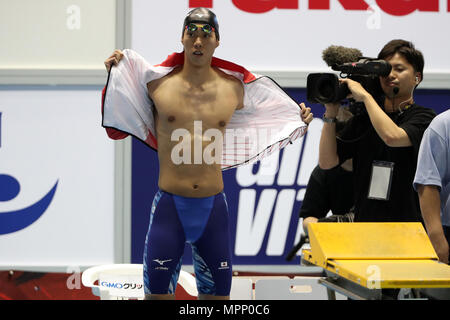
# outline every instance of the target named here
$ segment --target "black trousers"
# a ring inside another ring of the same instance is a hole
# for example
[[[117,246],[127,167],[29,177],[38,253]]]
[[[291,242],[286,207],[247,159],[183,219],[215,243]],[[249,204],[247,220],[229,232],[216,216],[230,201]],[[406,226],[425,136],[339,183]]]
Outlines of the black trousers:
[[[447,226],[443,225],[444,234],[446,238],[448,243],[450,244],[450,226]],[[450,248],[449,250],[449,257],[450,255]],[[450,263],[450,258],[449,260],[449,265]]]

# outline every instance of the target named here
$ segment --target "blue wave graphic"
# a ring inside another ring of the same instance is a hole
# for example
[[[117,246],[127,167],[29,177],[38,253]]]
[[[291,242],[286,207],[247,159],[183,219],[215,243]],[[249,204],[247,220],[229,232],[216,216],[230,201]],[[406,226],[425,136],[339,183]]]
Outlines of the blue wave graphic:
[[[20,185],[16,178],[12,176],[5,174],[0,174],[0,201],[8,201],[16,197],[20,191]]]
[[[0,235],[5,234],[12,233],[18,231],[27,227],[33,223],[41,217],[48,207],[53,199],[54,195],[56,191],[59,180],[58,180],[53,187],[42,199],[28,207],[19,210],[7,212],[0,213]]]

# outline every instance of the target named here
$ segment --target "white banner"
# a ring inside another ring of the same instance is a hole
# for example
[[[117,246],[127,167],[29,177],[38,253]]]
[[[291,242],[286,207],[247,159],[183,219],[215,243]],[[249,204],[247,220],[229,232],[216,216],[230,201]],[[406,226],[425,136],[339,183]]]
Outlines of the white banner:
[[[302,72],[329,70],[321,58],[323,50],[333,44],[360,49],[365,56],[375,57],[387,41],[400,38],[412,41],[425,55],[425,72],[450,74],[450,43],[446,34],[450,29],[450,5],[447,0],[244,0],[171,0],[157,1],[135,0],[132,3],[132,47],[153,64],[163,61],[170,52],[182,50],[181,39],[183,19],[192,6],[209,6],[217,15],[220,28],[221,43],[216,52],[217,57],[233,61],[253,71]],[[304,82],[297,86],[305,86]]]
[[[112,140],[108,139],[101,125],[101,115],[99,106],[101,95],[100,90],[0,90],[0,267],[39,266],[77,266],[113,263],[114,254],[114,145]]]

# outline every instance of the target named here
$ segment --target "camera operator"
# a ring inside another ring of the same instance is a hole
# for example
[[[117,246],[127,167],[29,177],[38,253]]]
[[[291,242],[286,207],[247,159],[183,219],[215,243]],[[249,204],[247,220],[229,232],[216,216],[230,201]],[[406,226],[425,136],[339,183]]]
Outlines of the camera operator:
[[[422,221],[418,198],[412,186],[417,163],[418,152],[423,133],[436,114],[433,110],[414,104],[413,91],[423,79],[424,58],[421,52],[410,42],[403,40],[392,40],[385,45],[377,57],[391,63],[392,69],[388,76],[379,78],[380,84],[385,96],[383,105],[379,105],[378,100],[366,91],[360,83],[350,79],[339,80],[347,85],[353,99],[357,102],[363,103],[366,113],[356,116],[349,120],[338,139],[336,135],[336,117],[340,104],[325,104],[324,122],[319,146],[319,166],[323,169],[332,169],[352,157],[353,166],[355,197],[355,221],[376,222],[397,222]]]
[[[307,185],[305,195],[299,213],[299,218],[303,218],[303,229],[307,232],[308,223],[317,222],[321,219],[325,218],[330,210],[333,215],[342,215],[349,214],[352,210],[354,203],[353,195],[354,197],[352,159],[348,159],[340,165],[328,170],[323,170],[317,165],[312,172]],[[336,130],[338,132],[345,127],[345,123],[354,115],[346,108],[339,108],[337,117]]]

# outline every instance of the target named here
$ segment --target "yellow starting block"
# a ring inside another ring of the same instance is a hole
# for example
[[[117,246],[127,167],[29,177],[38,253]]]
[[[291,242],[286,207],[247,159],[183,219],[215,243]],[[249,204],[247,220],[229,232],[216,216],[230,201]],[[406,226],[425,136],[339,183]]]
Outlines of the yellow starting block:
[[[450,266],[440,263],[432,245],[421,223],[310,223],[308,229],[311,250],[303,250],[303,261],[324,268],[329,276],[320,282],[330,289],[342,293],[353,299],[374,298],[381,298],[381,289],[402,288],[450,288]]]

